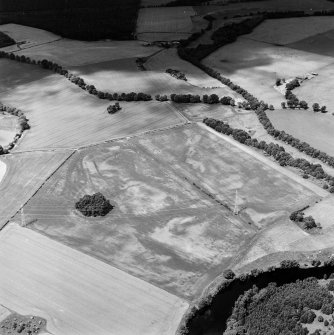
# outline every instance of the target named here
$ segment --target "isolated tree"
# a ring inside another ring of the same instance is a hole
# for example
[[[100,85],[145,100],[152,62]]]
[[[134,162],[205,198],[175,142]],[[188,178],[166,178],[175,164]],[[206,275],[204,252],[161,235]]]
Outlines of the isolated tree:
[[[277,78],[276,81],[276,86],[278,86],[282,85],[281,79],[279,78]]]
[[[283,102],[281,103],[282,109],[286,109],[286,104],[287,103]]]
[[[224,271],[223,274],[226,279],[233,279],[235,277],[235,273],[230,269],[228,269]]]
[[[318,103],[314,103],[312,106],[314,112],[318,112],[320,109],[320,107]]]
[[[321,108],[321,112],[324,113],[328,112],[327,111],[327,107],[326,106],[322,106]]]

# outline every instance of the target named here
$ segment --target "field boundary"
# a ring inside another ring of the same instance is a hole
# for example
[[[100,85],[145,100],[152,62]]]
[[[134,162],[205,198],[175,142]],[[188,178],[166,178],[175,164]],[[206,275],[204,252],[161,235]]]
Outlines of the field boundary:
[[[235,141],[228,136],[217,132],[203,123],[197,123],[201,128],[205,129],[211,133],[231,144],[237,147],[253,157],[258,160],[277,171],[283,174],[298,183],[307,188],[315,193],[319,196],[324,197],[328,197],[328,192],[316,185],[301,178],[294,173],[289,171],[284,168],[279,166],[274,162],[268,159],[259,153]]]

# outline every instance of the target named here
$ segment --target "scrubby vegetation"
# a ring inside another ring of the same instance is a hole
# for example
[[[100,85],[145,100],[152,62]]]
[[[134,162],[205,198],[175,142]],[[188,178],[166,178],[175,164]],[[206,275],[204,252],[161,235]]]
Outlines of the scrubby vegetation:
[[[113,208],[113,207],[110,203],[110,201],[105,198],[100,192],[99,192],[92,195],[86,195],[79,200],[75,205],[75,208],[81,212],[84,216],[88,216],[88,217],[92,216],[96,217],[97,216],[104,216],[108,214]]]
[[[316,317],[316,315],[313,310],[318,310],[327,315],[333,313],[334,298],[326,288],[319,285],[317,279],[313,278],[309,278],[304,280],[298,280],[294,283],[290,283],[279,287],[274,283],[269,284],[266,288],[260,290],[255,286],[240,296],[236,302],[231,316],[228,322],[227,329],[224,334],[239,334],[246,333],[250,335],[299,334],[297,335],[305,335],[309,333],[304,324],[312,324]]]
[[[16,313],[12,313],[0,323],[0,334],[7,334],[11,335],[18,334],[26,335],[37,334],[46,330],[46,325],[47,323],[45,319],[35,316],[23,316]]]
[[[237,141],[243,144],[262,150],[267,154],[271,156],[282,166],[289,166],[299,168],[304,174],[313,176],[314,178],[319,179],[329,180],[334,183],[334,177],[326,174],[320,164],[313,164],[304,159],[300,158],[294,159],[291,154],[287,153],[283,147],[273,143],[272,142],[268,144],[264,141],[258,141],[257,139],[253,138],[245,131],[241,129],[236,129],[231,127],[226,123],[222,121],[209,118],[205,118],[203,121],[206,125],[214,129],[218,132],[231,136]]]
[[[87,0],[41,0],[21,0],[17,1],[9,0],[1,0],[1,23],[15,23],[34,27],[47,30],[68,38],[86,40],[96,40],[105,38],[120,39],[133,39],[136,26],[137,15],[140,3],[140,0],[101,0],[94,2]]]
[[[290,214],[290,220],[299,224],[302,228],[306,230],[310,230],[316,228],[320,228],[320,225],[317,224],[312,216],[309,216],[305,217],[305,215],[303,212],[303,210],[299,210],[294,212]]]
[[[185,75],[185,74],[178,70],[168,69],[167,68],[166,73],[167,73],[171,75],[173,77],[177,79],[187,81],[187,79]]]
[[[14,40],[6,34],[2,32],[0,32],[0,48],[6,47],[12,45],[16,43],[15,40]]]
[[[110,114],[114,114],[118,111],[122,109],[117,101],[115,104],[111,105],[108,106],[107,111]]]

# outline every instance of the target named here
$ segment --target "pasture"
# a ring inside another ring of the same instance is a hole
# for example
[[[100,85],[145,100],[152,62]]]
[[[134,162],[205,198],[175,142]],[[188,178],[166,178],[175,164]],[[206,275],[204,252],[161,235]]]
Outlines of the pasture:
[[[180,129],[175,129],[99,146],[98,152],[94,147],[75,154],[54,174],[27,204],[24,210],[27,227],[102,260],[118,268],[185,299],[194,299],[232,260],[250,241],[260,229],[287,217],[292,211],[318,200],[325,191],[320,189],[320,197],[301,178],[293,177],[266,158],[258,159],[253,152],[247,152],[230,142],[198,126],[193,125]],[[74,209],[74,202],[85,194],[90,194],[101,191],[116,208],[104,218],[85,218]],[[233,215],[236,189],[238,193],[237,205],[240,212],[238,216]],[[19,213],[14,220],[21,221]]]
[[[333,63],[333,58],[295,49],[273,45],[240,37],[236,42],[225,46],[219,49],[204,59],[204,64],[212,67],[230,79],[234,82],[247,90],[261,100],[274,105],[275,108],[280,108],[281,101],[284,101],[284,97],[273,87],[277,78],[292,78],[297,76],[301,76],[309,72],[316,72],[321,68]]]
[[[47,331],[55,335],[89,335],[96,334],[153,335],[160,334],[165,335],[174,334],[182,316],[188,306],[187,302],[139,279],[73,249],[51,240],[42,235],[16,225],[11,224],[0,234],[0,259],[2,270],[0,281],[0,304],[20,314],[34,314],[47,319]]]
[[[283,130],[287,133],[292,135],[297,138],[308,143],[315,148],[325,152],[330,155],[334,156],[334,149],[333,145],[334,141],[334,135],[333,131],[334,127],[334,117],[330,114],[315,113],[310,110],[306,111],[298,110],[277,110],[273,111],[268,111],[267,114],[274,126],[279,130]]]
[[[177,55],[175,49],[170,49],[159,53],[149,59],[144,65],[147,71],[141,71],[138,69],[134,58],[127,58],[119,60],[69,68],[72,72],[78,75],[88,82],[94,85],[104,91],[115,92],[137,92],[139,88],[141,91],[152,95],[163,94],[169,95],[173,93],[184,94],[197,94],[201,96],[204,94],[216,94],[221,97],[226,95],[231,96],[236,100],[241,100],[240,96],[226,86],[222,84],[191,64],[180,59]],[[176,79],[164,72],[169,68],[176,69],[182,71],[186,76],[188,80],[186,81]]]
[[[136,33],[138,40],[153,41],[164,41],[185,39],[192,33],[193,25],[191,17],[197,15],[192,6],[186,6],[184,7],[172,7],[150,8],[143,8],[139,10],[139,14],[137,22],[137,29]]]
[[[102,142],[116,138],[137,134],[145,131],[172,126],[184,123],[184,121],[170,105],[152,101],[147,103],[121,103],[123,110],[110,116],[106,111],[109,102],[90,95],[60,76],[33,66],[2,59],[0,60],[1,70],[7,75],[0,80],[0,100],[5,104],[22,109],[29,119],[30,129],[19,142],[17,150],[23,151],[36,149],[55,148],[74,148]]]
[[[0,230],[9,219],[21,208],[41,186],[48,177],[67,159],[71,152],[39,152],[37,153],[27,153],[16,155],[9,155],[1,156],[1,166],[0,173],[2,178],[0,185],[0,199],[2,203],[0,221]]]

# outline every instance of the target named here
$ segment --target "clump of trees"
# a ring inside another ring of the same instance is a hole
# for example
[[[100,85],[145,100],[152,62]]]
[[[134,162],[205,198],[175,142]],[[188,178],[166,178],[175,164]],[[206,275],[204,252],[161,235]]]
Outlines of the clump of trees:
[[[167,95],[163,95],[157,94],[155,97],[156,100],[162,102],[168,101],[168,99]]]
[[[168,68],[170,69],[166,69],[166,73],[170,74],[172,76],[177,79],[187,81],[187,79],[185,75],[185,74],[178,70],[172,69]]]
[[[88,217],[92,216],[96,217],[97,216],[104,216],[108,214],[113,208],[113,207],[110,203],[110,201],[105,198],[102,193],[99,192],[92,195],[86,195],[80,199],[79,200],[75,205],[75,208],[80,211],[83,215]]]
[[[310,230],[316,228],[320,228],[319,224],[318,226],[317,224],[312,216],[309,216],[305,217],[305,215],[303,211],[301,210],[297,211],[295,211],[289,216],[290,220],[299,224],[302,228],[306,230]]]
[[[316,315],[313,310],[319,310],[328,315],[333,311],[334,302],[334,298],[326,288],[319,285],[317,279],[313,278],[306,279],[283,285],[279,287],[275,283],[271,283],[265,288],[260,290],[255,286],[246,292],[238,298],[234,306],[232,314],[227,324],[227,331],[223,334],[241,334],[246,333],[251,335],[286,334],[291,334],[305,335],[309,332],[302,324],[312,324],[316,317]]]
[[[111,105],[110,104],[107,108],[107,112],[110,114],[114,114],[118,111],[122,109],[117,101],[115,104]]]
[[[224,271],[223,274],[224,278],[229,279],[233,279],[235,277],[235,273],[230,269],[228,269]]]

